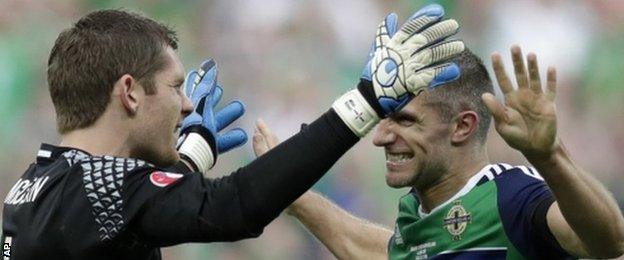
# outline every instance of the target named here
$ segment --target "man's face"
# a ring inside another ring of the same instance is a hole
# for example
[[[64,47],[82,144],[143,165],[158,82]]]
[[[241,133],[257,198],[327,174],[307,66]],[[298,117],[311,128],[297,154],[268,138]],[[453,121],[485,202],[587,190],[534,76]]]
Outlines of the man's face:
[[[450,125],[442,120],[437,110],[430,105],[425,104],[425,92],[412,100],[401,110],[392,116],[381,121],[374,136],[373,142],[376,146],[385,147],[387,175],[386,173],[386,181],[389,186],[396,188],[409,186],[414,187],[426,187],[436,181],[446,169],[449,161],[450,137],[451,130]]]
[[[175,163],[179,160],[179,156],[175,148],[182,120],[192,111],[193,107],[191,101],[184,95],[182,86],[184,81],[184,69],[179,59],[175,53],[171,48],[166,48],[165,54],[167,62],[165,68],[161,70],[154,75],[154,82],[156,93],[152,94],[147,94],[143,96],[143,101],[138,110],[137,117],[139,123],[134,132],[134,140],[138,140],[136,149],[132,154],[136,157],[140,158],[160,166],[168,166]]]

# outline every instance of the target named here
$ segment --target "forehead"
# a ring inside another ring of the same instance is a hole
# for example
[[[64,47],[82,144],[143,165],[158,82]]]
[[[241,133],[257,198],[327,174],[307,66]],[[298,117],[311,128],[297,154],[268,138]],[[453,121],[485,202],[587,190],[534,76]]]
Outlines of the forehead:
[[[428,97],[429,93],[427,91],[423,91],[404,106],[401,110],[396,113],[398,114],[411,115],[413,116],[428,113],[434,112],[434,109],[428,103]]]
[[[168,78],[174,80],[180,79],[184,80],[184,68],[178,56],[175,52],[171,47],[167,47],[164,54],[166,62],[164,69],[160,71],[158,76]]]

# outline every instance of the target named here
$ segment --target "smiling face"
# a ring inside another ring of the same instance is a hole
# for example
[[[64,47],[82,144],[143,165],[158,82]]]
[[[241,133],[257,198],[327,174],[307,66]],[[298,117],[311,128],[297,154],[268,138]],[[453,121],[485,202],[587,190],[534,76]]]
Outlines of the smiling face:
[[[145,94],[136,116],[137,122],[132,139],[137,141],[135,147],[131,153],[131,157],[140,158],[160,166],[168,166],[173,164],[179,160],[178,154],[175,148],[182,120],[192,111],[193,107],[190,101],[184,94],[182,90],[182,85],[184,81],[184,72],[183,67],[179,59],[173,50],[168,47],[164,52],[167,62],[165,68],[155,74],[154,77],[155,93],[151,94]]]
[[[416,97],[401,110],[392,116],[381,121],[374,136],[373,142],[376,146],[385,147],[386,163],[386,181],[389,186],[396,188],[412,186],[417,187],[425,187],[437,181],[447,169],[450,160],[449,152],[451,148],[451,124],[443,120],[436,108],[426,104],[425,93]]]

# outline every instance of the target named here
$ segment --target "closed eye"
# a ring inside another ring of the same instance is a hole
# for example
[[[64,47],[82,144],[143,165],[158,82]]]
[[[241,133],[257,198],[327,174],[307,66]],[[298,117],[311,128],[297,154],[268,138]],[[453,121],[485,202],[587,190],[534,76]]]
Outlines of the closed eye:
[[[390,118],[394,121],[399,125],[408,127],[416,123],[419,123],[420,121],[419,119],[410,115],[399,113],[398,113],[394,115]]]

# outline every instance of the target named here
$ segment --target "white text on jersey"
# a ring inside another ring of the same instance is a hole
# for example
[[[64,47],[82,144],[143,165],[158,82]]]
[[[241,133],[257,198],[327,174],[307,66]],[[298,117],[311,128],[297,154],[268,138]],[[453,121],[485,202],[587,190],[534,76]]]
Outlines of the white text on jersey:
[[[16,184],[12,188],[4,201],[5,204],[10,204],[15,205],[24,203],[33,202],[42,188],[48,180],[49,176],[41,178],[34,178],[33,180],[23,179],[18,180]]]

